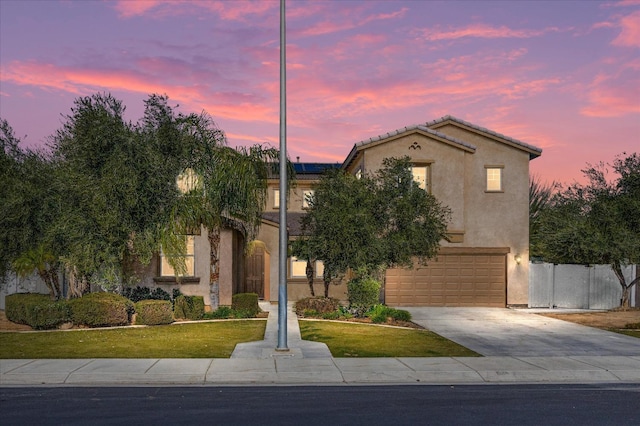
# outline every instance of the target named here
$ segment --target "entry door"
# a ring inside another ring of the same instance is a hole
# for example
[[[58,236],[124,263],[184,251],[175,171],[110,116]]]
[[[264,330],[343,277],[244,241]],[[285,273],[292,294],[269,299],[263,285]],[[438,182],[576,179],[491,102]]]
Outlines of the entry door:
[[[264,271],[265,257],[264,248],[260,247],[255,247],[251,256],[247,257],[244,292],[249,293],[256,293],[262,300],[264,297]]]

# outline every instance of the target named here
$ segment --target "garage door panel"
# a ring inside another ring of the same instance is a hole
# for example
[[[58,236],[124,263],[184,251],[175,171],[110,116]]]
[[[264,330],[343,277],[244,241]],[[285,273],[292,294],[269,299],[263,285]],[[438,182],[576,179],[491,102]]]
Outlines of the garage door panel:
[[[393,306],[495,306],[504,307],[506,299],[506,256],[502,254],[485,254],[472,253],[468,254],[447,254],[441,255],[435,260],[430,261],[428,265],[412,269],[392,269],[387,271],[385,293],[386,303]]]

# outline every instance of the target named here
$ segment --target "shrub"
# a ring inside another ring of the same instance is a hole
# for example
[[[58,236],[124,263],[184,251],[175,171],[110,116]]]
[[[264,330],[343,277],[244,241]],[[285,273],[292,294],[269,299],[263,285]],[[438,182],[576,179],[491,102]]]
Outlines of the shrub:
[[[411,314],[407,311],[393,308],[383,305],[376,305],[364,315],[370,318],[373,323],[383,323],[387,322],[389,318],[398,321],[411,321]]]
[[[337,310],[339,306],[339,300],[334,298],[322,297],[309,297],[299,300],[295,305],[295,311],[298,315],[302,315],[306,311],[311,310],[317,313],[323,314],[333,312]]]
[[[174,322],[170,301],[164,300],[144,300],[136,303],[135,305],[136,315],[136,324],[151,325],[169,324]]]
[[[69,322],[71,317],[68,303],[65,300],[57,301],[52,300],[48,295],[40,294],[14,294],[6,296],[5,302],[5,312],[7,319],[13,322],[28,325],[37,330],[48,329],[53,329],[66,322]]]
[[[351,312],[356,316],[362,316],[374,306],[379,303],[380,283],[372,278],[368,277],[352,279],[347,283],[349,306]]]
[[[122,295],[127,298],[134,302],[138,302],[144,300],[165,300],[170,301],[171,297],[168,292],[167,292],[161,288],[156,288],[152,290],[148,287],[135,286],[135,288],[131,287],[124,288],[122,291]]]
[[[205,313],[203,318],[208,319],[227,319],[233,316],[234,314],[233,310],[228,306],[221,306],[216,310],[211,312],[207,312]]]
[[[394,309],[391,316],[394,320],[399,321],[404,321],[408,322],[411,321],[412,315],[411,317],[411,313],[405,310],[398,309]]]
[[[199,320],[203,318],[204,314],[204,298],[201,296],[191,296],[179,295],[174,302],[174,314],[176,318],[192,320]]]
[[[134,303],[123,296],[111,293],[90,293],[80,298],[74,299],[69,302],[71,309],[71,313],[72,319],[75,324],[93,327],[112,326],[125,325],[129,323],[132,315],[135,311]]]
[[[239,318],[247,318],[254,317],[261,311],[258,304],[258,295],[255,293],[240,293],[232,296],[232,308],[236,314],[235,316]]]
[[[323,319],[332,320],[336,320],[340,318],[341,314],[338,310],[331,312],[327,312],[321,315]]]

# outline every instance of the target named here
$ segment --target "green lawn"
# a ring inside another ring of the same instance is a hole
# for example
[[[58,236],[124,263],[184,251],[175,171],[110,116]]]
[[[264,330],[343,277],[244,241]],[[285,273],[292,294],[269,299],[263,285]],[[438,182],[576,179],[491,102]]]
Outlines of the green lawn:
[[[640,338],[640,329],[610,329],[610,331],[631,336],[633,337]]]
[[[304,321],[299,321],[302,339],[326,343],[334,357],[472,357],[480,355],[466,348],[427,330],[413,329],[404,329],[385,327],[354,323],[345,323],[322,321]]]
[[[245,320],[181,324],[138,328],[123,328],[103,330],[78,330],[28,333],[6,332],[0,333],[0,359],[83,358],[229,358],[237,343],[260,340],[264,338],[266,321],[249,321]]]

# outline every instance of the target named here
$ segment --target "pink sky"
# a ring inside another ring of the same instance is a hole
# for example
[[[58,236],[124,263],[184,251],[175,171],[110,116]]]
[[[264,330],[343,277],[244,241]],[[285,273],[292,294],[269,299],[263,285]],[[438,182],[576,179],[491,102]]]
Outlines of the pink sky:
[[[640,1],[447,2],[421,1],[288,1],[287,5],[288,147],[289,157],[303,161],[342,162],[355,142],[449,114],[544,149],[542,157],[531,162],[531,171],[546,180],[567,183],[582,179],[581,171],[587,163],[610,162],[620,152],[637,152],[640,145]],[[129,119],[136,122],[142,115],[143,101],[151,93],[167,94],[183,113],[207,111],[226,133],[231,146],[265,143],[278,147],[279,93],[279,1],[72,1],[0,0],[0,117],[7,119],[27,147],[41,146],[60,126],[62,115],[68,114],[75,98],[97,92],[110,92],[125,103]]]

